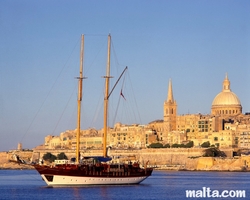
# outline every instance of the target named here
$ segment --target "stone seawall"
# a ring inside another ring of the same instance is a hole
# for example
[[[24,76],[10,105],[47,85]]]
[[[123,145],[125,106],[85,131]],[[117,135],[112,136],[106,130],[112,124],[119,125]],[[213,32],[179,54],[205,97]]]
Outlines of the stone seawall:
[[[197,165],[197,159],[193,159],[203,155],[204,149],[197,149],[189,148],[191,149],[183,148],[178,149],[174,148],[172,149],[151,149],[129,150],[112,150],[109,156],[120,157],[127,157],[133,161],[138,161],[142,164],[148,162],[148,166],[156,167],[160,169],[182,169],[195,170]],[[76,157],[74,151],[70,150],[35,150],[33,154],[32,160],[37,162],[45,154],[49,152],[54,155],[58,155],[59,153],[64,152],[68,158]],[[102,150],[85,150],[80,153],[84,156],[98,156],[102,155]]]
[[[186,165],[188,160],[194,161],[194,159],[189,159],[195,157],[199,157],[203,155],[203,149],[197,149],[189,148],[191,149],[184,148],[174,149],[163,148],[165,149],[151,149],[129,150],[112,150],[110,154],[110,156],[116,156],[116,157],[120,156],[133,158],[133,160],[137,160],[141,162],[145,162],[149,161],[149,165]],[[64,152],[68,158],[70,158],[75,157],[75,153],[71,150],[37,150],[33,152],[33,154],[32,161],[36,161],[48,152],[52,153],[53,155],[57,155],[62,152]],[[102,155],[102,151],[100,150],[85,150],[80,153],[84,156],[98,156]]]
[[[216,171],[250,171],[250,156],[240,156],[242,157],[228,158],[222,158],[206,157],[202,157],[198,158],[198,160],[196,170]]]
[[[209,157],[202,157],[204,153],[204,149],[186,148],[169,148],[167,149],[149,149],[127,150],[111,150],[110,156],[119,157],[128,157],[132,161],[139,161],[143,164],[147,162],[149,166],[156,167],[156,169],[183,170],[195,170],[218,171],[250,171],[250,156],[245,156],[234,158],[230,158],[229,156],[225,158]],[[27,161],[31,161],[36,162],[43,157],[43,155],[49,152],[56,156],[62,152],[64,152],[69,159],[75,156],[75,152],[71,150],[35,150],[32,152],[23,152],[25,151],[15,152],[21,158]],[[0,169],[20,169],[31,168],[33,167],[19,165],[8,161],[14,153],[8,152],[0,152]],[[84,150],[80,152],[84,156],[98,156],[102,155],[102,150]]]

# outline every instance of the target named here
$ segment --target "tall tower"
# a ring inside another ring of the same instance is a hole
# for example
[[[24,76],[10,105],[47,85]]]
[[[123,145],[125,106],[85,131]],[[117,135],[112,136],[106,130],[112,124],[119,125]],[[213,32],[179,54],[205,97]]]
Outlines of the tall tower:
[[[168,93],[167,100],[164,101],[164,131],[169,132],[175,130],[176,130],[176,126],[177,108],[177,104],[173,97],[172,82],[170,78],[168,88]]]

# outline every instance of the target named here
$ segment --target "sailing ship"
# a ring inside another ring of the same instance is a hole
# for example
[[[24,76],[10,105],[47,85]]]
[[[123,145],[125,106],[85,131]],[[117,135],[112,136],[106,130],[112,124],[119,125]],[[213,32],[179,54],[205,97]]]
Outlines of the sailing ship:
[[[70,186],[93,185],[106,185],[129,184],[138,184],[140,183],[152,174],[153,168],[148,168],[146,164],[142,168],[138,162],[119,163],[115,163],[115,164],[111,162],[112,158],[107,156],[107,123],[108,105],[109,95],[110,97],[109,89],[110,69],[110,62],[111,36],[109,33],[108,38],[108,48],[107,63],[105,81],[104,111],[103,156],[97,157],[88,157],[84,159],[80,159],[80,129],[81,107],[82,94],[83,70],[83,63],[84,41],[84,35],[81,36],[80,73],[78,80],[78,98],[77,102],[78,106],[77,119],[77,125],[76,138],[77,142],[76,149],[76,161],[73,163],[62,164],[58,164],[51,166],[40,164],[35,164],[34,166],[48,186]]]

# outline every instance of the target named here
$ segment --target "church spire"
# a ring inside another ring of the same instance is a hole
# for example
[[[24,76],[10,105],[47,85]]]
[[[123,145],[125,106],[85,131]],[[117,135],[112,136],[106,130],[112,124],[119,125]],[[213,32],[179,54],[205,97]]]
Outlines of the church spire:
[[[168,88],[168,93],[167,102],[174,102],[173,93],[172,86],[172,82],[170,78]]]
[[[164,102],[164,131],[167,133],[171,131],[176,130],[176,126],[177,108],[177,104],[173,97],[173,93],[172,84],[171,78],[169,81],[168,90],[168,94],[167,98]]]
[[[223,91],[231,91],[230,86],[230,82],[228,78],[228,74],[226,72],[226,76],[223,82]]]

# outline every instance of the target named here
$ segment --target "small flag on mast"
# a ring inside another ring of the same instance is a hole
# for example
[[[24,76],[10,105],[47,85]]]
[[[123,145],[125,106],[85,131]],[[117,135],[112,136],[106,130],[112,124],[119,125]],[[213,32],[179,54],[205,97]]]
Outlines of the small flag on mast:
[[[122,88],[120,94],[125,100],[126,100],[122,92]]]

